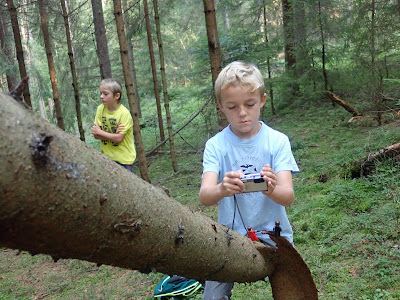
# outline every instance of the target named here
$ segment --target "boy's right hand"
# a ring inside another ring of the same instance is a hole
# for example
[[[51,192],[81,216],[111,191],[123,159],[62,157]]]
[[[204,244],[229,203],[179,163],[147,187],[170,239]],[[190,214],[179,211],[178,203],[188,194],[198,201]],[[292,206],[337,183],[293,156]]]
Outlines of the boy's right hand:
[[[240,170],[236,171],[231,171],[226,173],[220,185],[221,192],[224,197],[228,197],[238,193],[243,193],[245,189],[243,183],[240,179],[243,173],[243,170]]]

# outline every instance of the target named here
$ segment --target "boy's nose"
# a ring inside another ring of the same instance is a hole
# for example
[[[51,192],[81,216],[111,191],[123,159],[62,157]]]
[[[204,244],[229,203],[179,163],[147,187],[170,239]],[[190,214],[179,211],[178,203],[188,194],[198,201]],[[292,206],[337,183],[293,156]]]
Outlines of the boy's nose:
[[[246,115],[246,111],[244,106],[241,106],[239,112],[240,116],[245,116]]]

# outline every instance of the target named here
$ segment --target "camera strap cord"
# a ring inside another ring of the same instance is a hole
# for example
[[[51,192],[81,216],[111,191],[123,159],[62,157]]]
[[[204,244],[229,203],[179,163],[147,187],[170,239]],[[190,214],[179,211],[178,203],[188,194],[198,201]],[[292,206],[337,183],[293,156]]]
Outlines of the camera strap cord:
[[[256,231],[250,227],[246,226],[239,207],[238,202],[236,198],[236,196],[234,193],[234,212],[233,216],[232,227],[231,229],[233,230],[235,221],[236,214],[236,210],[238,211],[240,219],[241,219],[243,226],[247,233],[247,235],[252,241],[256,241],[260,239],[256,236],[256,232],[259,232],[263,234],[267,234],[269,232],[265,230],[257,231]],[[275,221],[275,226],[273,229],[274,236],[276,237],[280,236],[281,229],[280,224],[279,220]]]
[[[253,240],[249,234],[249,233],[252,229],[251,228],[246,226],[245,224],[241,213],[239,207],[236,197],[235,193],[234,196],[234,210],[232,226],[231,230],[232,229],[233,231],[235,220],[236,214],[236,210],[238,211],[240,219],[241,219],[242,223],[244,228],[248,234],[249,237]],[[253,231],[254,233],[254,230]],[[254,235],[255,237],[255,234]]]

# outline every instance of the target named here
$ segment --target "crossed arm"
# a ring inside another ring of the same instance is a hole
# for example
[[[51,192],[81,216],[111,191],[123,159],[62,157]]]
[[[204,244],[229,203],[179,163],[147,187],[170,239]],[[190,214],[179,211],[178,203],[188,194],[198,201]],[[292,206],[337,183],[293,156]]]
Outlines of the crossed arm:
[[[94,137],[94,138],[102,140],[110,140],[110,141],[118,144],[122,142],[125,136],[125,134],[119,133],[124,130],[125,126],[121,123],[120,123],[117,128],[116,133],[110,133],[103,130],[102,129],[96,122],[92,127],[92,133]]]

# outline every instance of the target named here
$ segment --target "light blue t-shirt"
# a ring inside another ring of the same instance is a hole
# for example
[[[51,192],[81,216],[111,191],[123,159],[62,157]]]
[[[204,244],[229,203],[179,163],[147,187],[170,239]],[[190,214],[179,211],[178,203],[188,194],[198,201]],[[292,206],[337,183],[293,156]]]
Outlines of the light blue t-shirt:
[[[291,146],[288,137],[284,134],[271,128],[262,122],[260,122],[262,126],[257,135],[250,139],[242,139],[236,136],[232,131],[229,126],[207,141],[204,152],[203,159],[203,174],[210,171],[217,173],[221,183],[226,172],[242,169],[244,174],[259,173],[266,164],[270,164],[275,173],[285,170],[290,171],[294,173],[299,171],[298,167],[291,150]],[[255,192],[251,193],[236,194],[238,208],[235,209],[234,197],[225,197],[218,202],[219,208],[219,213],[218,222],[244,235],[247,233],[246,227],[250,226],[255,230],[260,230],[272,231],[275,225],[276,220],[280,221],[281,230],[281,235],[293,244],[293,232],[286,213],[285,207],[275,202],[260,192]],[[257,235],[263,239],[268,240],[268,235],[262,235],[258,233]],[[235,220],[233,220],[235,214]]]

